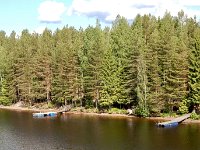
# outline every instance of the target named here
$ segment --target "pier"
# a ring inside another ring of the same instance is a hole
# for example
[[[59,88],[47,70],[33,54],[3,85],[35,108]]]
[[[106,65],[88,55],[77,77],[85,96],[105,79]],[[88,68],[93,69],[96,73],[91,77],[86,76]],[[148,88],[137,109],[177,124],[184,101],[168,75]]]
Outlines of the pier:
[[[173,120],[160,123],[156,124],[160,127],[171,127],[176,126],[183,121],[187,119],[191,116],[191,113],[187,114],[186,114],[177,118],[173,119]]]

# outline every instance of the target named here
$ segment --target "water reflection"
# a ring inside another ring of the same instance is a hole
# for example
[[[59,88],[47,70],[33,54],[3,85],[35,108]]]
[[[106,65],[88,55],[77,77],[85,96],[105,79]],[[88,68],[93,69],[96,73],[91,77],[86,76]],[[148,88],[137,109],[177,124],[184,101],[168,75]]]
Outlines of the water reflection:
[[[0,149],[5,150],[33,150],[31,149],[42,150],[72,149],[75,150],[174,150],[199,150],[200,129],[200,125],[181,125],[175,128],[157,128],[154,121],[149,121],[145,119],[129,118],[117,118],[102,116],[67,114],[52,118],[32,118],[31,112],[20,112],[5,110],[0,110]]]

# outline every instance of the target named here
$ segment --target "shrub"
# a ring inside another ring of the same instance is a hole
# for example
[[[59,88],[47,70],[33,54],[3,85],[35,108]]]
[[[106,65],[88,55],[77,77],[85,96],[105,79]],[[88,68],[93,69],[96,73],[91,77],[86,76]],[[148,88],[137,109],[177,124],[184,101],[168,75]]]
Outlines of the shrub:
[[[110,108],[112,109],[109,109],[108,113],[111,114],[126,114],[128,112],[126,110],[122,109],[114,108]]]
[[[190,117],[192,119],[196,120],[200,119],[200,115],[199,115],[194,112],[193,111]]]
[[[0,104],[6,106],[8,106],[12,104],[11,100],[7,97],[5,96],[0,96]]]
[[[89,109],[85,109],[84,112],[89,113],[98,113],[98,109],[94,108],[87,108]]]
[[[148,117],[150,115],[148,110],[143,108],[137,107],[135,110],[135,114],[140,117]]]
[[[47,106],[47,107],[51,109],[52,108],[54,108],[54,104],[51,102],[49,102]]]
[[[179,107],[178,113],[183,114],[189,113],[188,112],[188,107],[186,105],[186,101],[184,99],[183,103],[182,101]]]
[[[154,108],[150,110],[150,116],[154,117],[158,117],[161,116],[160,110],[156,108]]]
[[[159,116],[164,117],[176,117],[178,115],[176,113],[172,112],[168,113],[161,113],[161,115]]]
[[[85,109],[86,107],[86,109],[91,108],[95,107],[94,106],[92,101],[88,100],[89,101],[86,101]]]
[[[110,103],[105,101],[100,102],[102,101],[100,101],[99,106],[100,104],[100,109],[109,109],[110,105]]]

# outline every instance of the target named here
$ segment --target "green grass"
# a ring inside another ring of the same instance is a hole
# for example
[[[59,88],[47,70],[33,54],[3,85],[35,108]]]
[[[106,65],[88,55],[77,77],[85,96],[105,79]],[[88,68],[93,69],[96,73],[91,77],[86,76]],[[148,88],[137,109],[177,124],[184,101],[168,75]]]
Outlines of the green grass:
[[[108,110],[108,113],[111,114],[127,114],[127,111],[123,109],[113,108],[112,108]]]

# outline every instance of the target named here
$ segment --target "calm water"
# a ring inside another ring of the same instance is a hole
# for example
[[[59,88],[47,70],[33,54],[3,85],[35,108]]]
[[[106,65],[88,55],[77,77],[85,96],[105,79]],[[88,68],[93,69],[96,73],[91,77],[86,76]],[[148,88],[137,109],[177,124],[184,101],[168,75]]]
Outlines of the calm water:
[[[101,116],[78,115],[68,114],[53,118],[32,118],[32,112],[24,112],[4,110],[0,110],[0,150],[200,150],[200,125],[196,124],[190,125],[181,125],[175,128],[157,128],[154,121],[149,121],[145,119],[123,118],[117,118]]]

